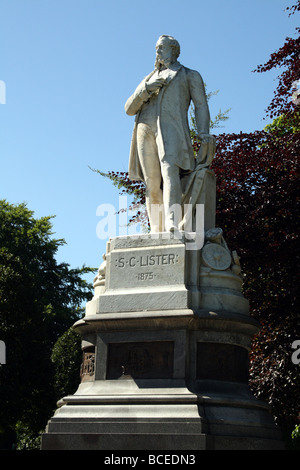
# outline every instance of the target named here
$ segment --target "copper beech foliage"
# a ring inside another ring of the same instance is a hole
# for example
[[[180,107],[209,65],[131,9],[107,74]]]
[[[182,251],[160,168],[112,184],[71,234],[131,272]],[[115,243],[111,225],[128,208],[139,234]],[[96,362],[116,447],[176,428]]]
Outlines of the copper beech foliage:
[[[299,266],[299,193],[300,113],[299,106],[292,101],[293,83],[300,78],[300,28],[296,28],[297,38],[287,38],[284,45],[272,55],[266,64],[258,66],[255,72],[260,73],[279,67],[280,73],[273,99],[266,111],[266,115],[274,120],[273,124],[260,131],[216,135],[217,151],[212,165],[217,181],[217,226],[222,227],[228,245],[239,254],[244,273],[244,294],[250,300],[251,314],[260,322],[262,329],[254,341],[250,356],[250,383],[255,395],[269,402],[276,420],[289,433],[299,418],[299,399],[300,393],[299,366],[292,363],[292,342],[300,337],[299,310],[297,293]],[[123,192],[133,195],[133,204],[146,202],[144,183],[129,181],[127,173],[110,172],[102,175],[109,177]],[[139,210],[132,220],[145,222],[145,213]],[[293,6],[288,8],[290,15],[300,11],[300,0]],[[199,145],[195,139],[194,146],[195,152]]]
[[[296,28],[297,37],[293,38],[287,37],[283,46],[279,50],[274,52],[266,64],[259,65],[255,71],[260,73],[268,71],[275,68],[284,68],[278,78],[279,82],[277,88],[274,93],[274,97],[267,109],[267,114],[271,119],[285,113],[292,112],[295,110],[295,106],[290,98],[290,91],[293,83],[300,79],[300,27]],[[287,8],[286,10],[290,11],[289,16],[300,10],[300,5],[299,0],[292,6]]]

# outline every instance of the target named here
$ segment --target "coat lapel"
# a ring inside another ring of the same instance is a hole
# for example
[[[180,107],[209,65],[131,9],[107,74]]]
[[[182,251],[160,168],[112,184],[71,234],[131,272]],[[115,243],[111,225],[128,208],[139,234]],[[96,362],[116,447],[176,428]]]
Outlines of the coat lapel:
[[[159,77],[161,77],[165,79],[167,84],[168,85],[175,77],[178,72],[181,69],[182,65],[178,62],[176,62],[169,67],[169,68],[164,70],[159,73]]]
[[[138,156],[136,140],[137,128],[140,112],[140,110],[136,116],[132,138],[131,145],[129,164],[129,177],[134,180],[144,180],[144,176],[142,170]],[[166,88],[170,83],[174,79],[178,72],[183,66],[178,62],[173,63],[169,68],[159,72],[159,77],[163,77],[166,81],[166,85],[164,86],[159,94],[158,109],[158,144],[162,150],[164,146],[163,143],[163,139],[161,134],[160,117],[160,104]],[[154,70],[144,79],[146,83],[158,70]]]

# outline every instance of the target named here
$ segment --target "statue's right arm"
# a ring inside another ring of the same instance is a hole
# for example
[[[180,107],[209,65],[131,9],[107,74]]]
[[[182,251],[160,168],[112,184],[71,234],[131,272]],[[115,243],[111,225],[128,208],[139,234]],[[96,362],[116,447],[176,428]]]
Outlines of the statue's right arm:
[[[135,91],[128,99],[125,105],[125,111],[128,115],[132,116],[138,113],[140,110],[145,101],[146,101],[150,98],[151,94],[147,91],[146,84],[146,80],[143,80],[138,86]]]

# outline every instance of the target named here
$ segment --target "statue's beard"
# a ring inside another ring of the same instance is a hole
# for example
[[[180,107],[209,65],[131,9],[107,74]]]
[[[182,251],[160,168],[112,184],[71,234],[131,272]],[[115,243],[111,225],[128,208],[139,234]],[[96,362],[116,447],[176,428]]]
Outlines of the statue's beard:
[[[170,67],[169,66],[174,62],[172,55],[169,57],[165,59],[163,59],[157,55],[156,58],[155,65],[155,69],[159,71],[163,70]]]

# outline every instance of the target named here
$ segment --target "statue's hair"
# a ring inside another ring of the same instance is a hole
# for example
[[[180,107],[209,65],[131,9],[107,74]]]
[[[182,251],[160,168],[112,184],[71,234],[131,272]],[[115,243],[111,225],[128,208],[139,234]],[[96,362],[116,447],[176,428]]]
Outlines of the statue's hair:
[[[179,57],[180,53],[180,47],[179,43],[174,37],[167,35],[161,35],[158,40],[158,41],[161,39],[166,39],[168,40],[171,47],[172,47],[175,59],[176,59]]]

